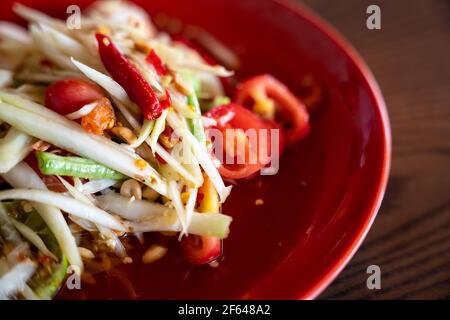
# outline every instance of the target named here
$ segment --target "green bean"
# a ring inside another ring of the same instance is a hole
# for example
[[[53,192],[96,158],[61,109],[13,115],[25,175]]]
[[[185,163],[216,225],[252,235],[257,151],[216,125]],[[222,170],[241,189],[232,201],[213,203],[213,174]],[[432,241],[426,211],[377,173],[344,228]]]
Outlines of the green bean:
[[[38,152],[37,155],[38,165],[41,172],[46,175],[55,175],[76,177],[80,178],[99,179],[117,179],[117,180],[125,178],[124,175],[110,168],[96,162],[92,160],[79,157],[67,156],[61,156],[46,152]]]

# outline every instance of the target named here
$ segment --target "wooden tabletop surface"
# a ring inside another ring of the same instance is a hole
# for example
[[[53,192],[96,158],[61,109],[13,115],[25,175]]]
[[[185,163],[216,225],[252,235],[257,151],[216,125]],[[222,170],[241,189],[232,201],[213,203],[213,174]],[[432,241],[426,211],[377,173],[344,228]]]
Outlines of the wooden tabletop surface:
[[[379,83],[387,104],[392,128],[393,142],[393,153],[391,175],[384,202],[373,226],[358,252],[344,270],[319,298],[326,299],[450,299],[450,1],[446,0],[368,0],[347,0],[341,1],[321,0],[303,0],[302,2],[314,10],[334,26],[349,40],[365,59]],[[381,8],[381,30],[367,30],[366,25],[366,8],[373,3]],[[366,285],[368,265],[379,265],[381,272],[381,290],[369,290]]]

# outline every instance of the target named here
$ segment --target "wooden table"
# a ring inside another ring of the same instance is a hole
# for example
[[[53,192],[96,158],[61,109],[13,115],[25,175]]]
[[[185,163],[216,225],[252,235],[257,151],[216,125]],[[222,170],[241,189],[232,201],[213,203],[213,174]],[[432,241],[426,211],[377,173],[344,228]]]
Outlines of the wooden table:
[[[364,243],[349,264],[333,283],[319,298],[326,299],[450,299],[450,0],[376,0],[349,0],[339,1],[323,0],[304,0],[303,3],[310,7],[341,31],[363,56],[377,78],[387,103],[393,133],[393,158],[390,180],[384,201],[377,218]],[[366,7],[375,3],[381,7],[381,30],[367,30],[366,25]],[[366,285],[367,275],[366,270],[369,265],[378,265],[381,269],[381,290],[369,290]]]

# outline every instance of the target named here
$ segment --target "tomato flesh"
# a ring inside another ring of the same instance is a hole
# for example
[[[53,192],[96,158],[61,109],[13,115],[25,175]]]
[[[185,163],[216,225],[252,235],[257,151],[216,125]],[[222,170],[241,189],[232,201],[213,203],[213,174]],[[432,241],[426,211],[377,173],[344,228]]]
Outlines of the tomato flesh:
[[[192,264],[196,265],[200,265],[209,263],[219,258],[222,254],[222,240],[215,237],[190,235],[183,238],[181,242],[181,247],[186,260]]]
[[[222,141],[222,145],[213,142],[215,148],[222,148],[225,153],[234,158],[241,157],[241,162],[236,161],[232,164],[222,163],[219,169],[221,176],[228,179],[240,179],[248,177],[256,173],[266,166],[268,158],[271,154],[271,142],[272,128],[279,131],[278,149],[280,155],[283,149],[283,136],[277,124],[272,121],[263,119],[251,111],[237,104],[231,104],[219,106],[209,111],[205,116],[215,120],[217,123],[209,128],[219,129],[223,136]],[[235,150],[234,148],[239,142],[235,143],[232,148],[228,147],[228,134],[233,134],[241,137],[241,143],[245,143],[245,155],[233,154]],[[256,134],[256,139],[247,139],[247,134],[249,129],[254,129]],[[267,141],[263,141],[264,137]]]
[[[81,79],[66,79],[64,80],[60,80],[55,82],[48,87],[46,92],[45,103],[47,107],[60,114],[65,115],[76,111],[85,105],[91,103],[104,97],[104,93],[100,87],[90,81]]]
[[[260,101],[264,101],[268,99],[274,99],[277,103],[279,109],[279,113],[285,122],[289,124],[289,127],[284,128],[286,139],[289,144],[294,144],[303,138],[308,134],[310,129],[309,122],[309,116],[305,104],[298,99],[285,85],[271,75],[266,74],[253,77],[241,83],[238,88],[235,96],[237,103],[244,104],[244,102],[250,98],[256,102]]]

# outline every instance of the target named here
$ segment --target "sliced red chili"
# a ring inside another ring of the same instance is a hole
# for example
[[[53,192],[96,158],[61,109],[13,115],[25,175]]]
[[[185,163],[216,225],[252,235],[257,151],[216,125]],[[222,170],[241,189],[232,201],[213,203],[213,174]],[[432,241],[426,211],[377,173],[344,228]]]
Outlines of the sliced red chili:
[[[249,98],[253,99],[256,102],[265,100],[269,98],[273,98],[279,107],[279,112],[283,120],[287,122],[289,126],[285,129],[286,139],[290,145],[297,142],[308,134],[310,129],[309,122],[309,116],[305,106],[285,85],[270,75],[267,74],[254,77],[247,80],[240,84],[236,93],[236,102],[242,104]]]
[[[147,55],[146,60],[149,63],[153,66],[158,74],[158,75],[162,76],[166,76],[167,75],[169,71],[167,67],[162,61],[155,51],[156,50],[151,50],[149,54]]]
[[[156,94],[150,85],[139,72],[119,51],[108,36],[98,33],[97,32],[96,37],[98,44],[100,56],[103,64],[114,80],[122,86],[129,96],[140,108],[145,119],[154,120],[160,116],[164,108],[164,106],[160,104]]]

